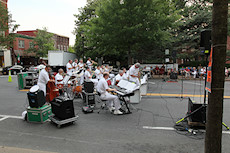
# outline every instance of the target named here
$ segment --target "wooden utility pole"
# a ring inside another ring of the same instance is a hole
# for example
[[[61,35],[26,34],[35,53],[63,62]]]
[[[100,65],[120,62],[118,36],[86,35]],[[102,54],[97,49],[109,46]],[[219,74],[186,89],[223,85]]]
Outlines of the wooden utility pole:
[[[212,58],[213,56],[212,69],[212,76],[211,89],[211,93],[209,93],[208,103],[207,120],[206,128],[205,145],[205,153],[221,153],[222,143],[221,144],[222,138],[222,128],[223,106],[224,83],[225,75],[224,73],[225,69],[226,54],[227,32],[227,27],[228,5],[228,0],[213,0],[213,4],[212,25],[212,43],[213,51]]]

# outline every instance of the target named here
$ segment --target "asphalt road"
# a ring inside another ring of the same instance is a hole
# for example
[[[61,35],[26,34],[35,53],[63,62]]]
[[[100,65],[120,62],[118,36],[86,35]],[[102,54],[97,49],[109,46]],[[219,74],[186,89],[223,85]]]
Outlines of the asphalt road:
[[[183,81],[183,91],[181,81],[174,83],[163,82],[162,80],[150,80],[149,83],[148,93],[158,93],[158,96],[143,96],[140,103],[133,105],[137,110],[132,110],[132,114],[119,116],[114,116],[107,111],[103,111],[99,114],[95,112],[91,114],[82,114],[81,109],[82,103],[81,99],[74,99],[75,113],[79,115],[79,119],[75,125],[66,126],[59,129],[49,122],[42,124],[36,124],[28,123],[19,118],[27,105],[26,91],[19,91],[17,87],[17,80],[15,76],[12,77],[13,82],[8,83],[6,77],[0,77],[0,114],[2,118],[0,118],[0,136],[0,152],[9,152],[13,150],[17,152],[49,152],[72,153],[142,153],[189,153],[196,152],[200,153],[204,152],[204,134],[194,135],[190,133],[179,133],[172,129],[178,119],[185,116],[187,109],[188,98],[186,98],[186,94],[199,95],[203,95],[203,81],[195,81],[189,80]],[[230,125],[230,99],[224,99],[224,120],[226,124]],[[229,132],[223,135],[223,152],[229,152],[230,148],[229,144],[230,136]],[[161,94],[180,94],[185,98],[175,97],[165,97]],[[225,95],[230,96],[229,92],[230,82],[226,82],[225,89]],[[195,98],[195,100],[202,101],[203,98]]]

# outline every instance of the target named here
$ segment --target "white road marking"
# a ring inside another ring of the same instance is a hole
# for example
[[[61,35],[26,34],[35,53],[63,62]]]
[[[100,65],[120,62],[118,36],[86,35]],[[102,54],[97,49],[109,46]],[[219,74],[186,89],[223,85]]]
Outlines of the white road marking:
[[[169,131],[175,131],[175,129],[171,127],[155,127],[147,126],[143,126],[143,129],[158,130],[162,130]],[[230,134],[230,131],[222,131],[223,134]],[[205,131],[204,130],[204,132],[205,132]]]
[[[149,82],[147,83],[155,85],[157,83],[153,82]]]
[[[4,118],[7,119],[8,118],[19,119],[23,119],[22,116],[18,116],[6,115],[0,115],[0,118],[1,116],[4,121],[3,117]],[[1,118],[0,121],[2,121]]]
[[[9,117],[4,117],[0,119],[0,121],[2,121],[8,118]]]

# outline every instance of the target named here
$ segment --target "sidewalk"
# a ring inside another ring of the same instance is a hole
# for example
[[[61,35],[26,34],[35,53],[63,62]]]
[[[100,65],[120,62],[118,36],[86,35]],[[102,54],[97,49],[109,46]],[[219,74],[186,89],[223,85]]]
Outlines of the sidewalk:
[[[183,77],[180,75],[178,75],[178,79],[180,80],[184,79],[183,80],[201,80],[199,79],[204,80],[206,79],[200,78],[196,78],[194,79],[192,76],[191,78],[189,77],[185,78],[183,75]],[[169,79],[170,76],[169,75],[165,76],[167,75],[154,75],[150,78],[153,79],[161,79],[165,78]],[[225,81],[230,81],[230,77],[226,77],[228,78],[225,78]]]

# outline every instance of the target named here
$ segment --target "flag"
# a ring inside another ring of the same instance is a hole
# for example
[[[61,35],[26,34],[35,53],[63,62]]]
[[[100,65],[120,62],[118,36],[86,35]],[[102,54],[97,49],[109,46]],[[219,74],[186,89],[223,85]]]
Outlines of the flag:
[[[17,58],[17,63],[20,63],[20,57],[18,53]]]

